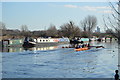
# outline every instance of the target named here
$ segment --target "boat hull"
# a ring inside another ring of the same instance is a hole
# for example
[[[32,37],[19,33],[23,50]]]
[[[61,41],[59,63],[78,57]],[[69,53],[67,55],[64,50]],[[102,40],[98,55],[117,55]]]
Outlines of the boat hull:
[[[88,50],[88,48],[87,47],[83,48],[73,49],[76,51],[81,51]]]
[[[21,46],[26,47],[34,47],[35,45],[35,44],[27,42],[23,42],[25,43]]]

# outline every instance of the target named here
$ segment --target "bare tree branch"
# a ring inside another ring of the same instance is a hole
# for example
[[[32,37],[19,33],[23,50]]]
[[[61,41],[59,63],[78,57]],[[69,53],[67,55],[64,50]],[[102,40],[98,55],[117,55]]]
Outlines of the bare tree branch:
[[[62,35],[63,36],[71,38],[74,38],[76,36],[80,36],[80,31],[81,31],[79,27],[75,25],[71,20],[70,22],[65,24],[60,27],[60,31]]]
[[[97,23],[97,18],[95,16],[91,16],[89,15],[82,21],[81,22],[81,27],[82,27],[84,32],[86,33],[88,37],[91,37],[91,34],[94,28],[96,27]]]

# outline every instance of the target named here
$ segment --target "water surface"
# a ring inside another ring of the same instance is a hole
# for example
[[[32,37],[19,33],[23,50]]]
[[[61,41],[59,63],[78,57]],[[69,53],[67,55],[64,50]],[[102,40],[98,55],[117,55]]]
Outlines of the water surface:
[[[56,46],[55,48],[45,49],[41,50],[41,49],[24,50],[16,52],[5,52],[1,53],[2,55],[2,77],[5,78],[113,78],[115,73],[114,74],[114,70],[118,69],[118,46],[116,42],[111,43],[109,42],[106,43],[102,42],[100,43],[96,42],[92,42],[91,45],[102,45],[106,48],[97,49],[93,49],[84,51],[75,52],[73,48],[61,48],[63,45]]]

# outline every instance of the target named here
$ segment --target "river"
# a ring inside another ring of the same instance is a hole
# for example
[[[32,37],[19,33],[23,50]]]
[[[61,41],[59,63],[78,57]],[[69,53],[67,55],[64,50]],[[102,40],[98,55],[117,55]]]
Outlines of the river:
[[[4,52],[6,51],[0,53],[2,58],[2,77],[5,78],[114,78],[115,70],[118,69],[118,46],[117,42],[91,42],[91,45],[101,45],[105,47],[106,48],[95,49],[91,49],[89,50],[76,52],[73,48],[60,48],[69,44],[55,46],[40,48],[34,48],[36,47],[29,49],[17,48],[9,49],[9,50],[7,49],[8,52]]]

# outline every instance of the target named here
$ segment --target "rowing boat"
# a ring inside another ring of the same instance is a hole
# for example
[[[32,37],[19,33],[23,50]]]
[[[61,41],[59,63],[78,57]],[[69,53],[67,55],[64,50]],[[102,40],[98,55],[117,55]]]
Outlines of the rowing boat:
[[[83,48],[73,49],[76,51],[81,51],[88,50],[88,47]]]

